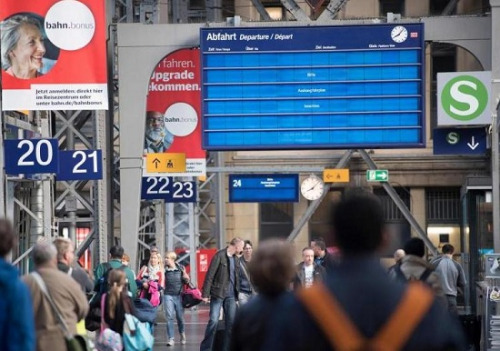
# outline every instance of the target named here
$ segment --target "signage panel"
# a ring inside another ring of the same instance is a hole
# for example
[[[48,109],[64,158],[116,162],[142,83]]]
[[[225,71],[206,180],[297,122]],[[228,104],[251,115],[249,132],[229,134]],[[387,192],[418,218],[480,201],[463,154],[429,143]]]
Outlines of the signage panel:
[[[199,48],[186,48],[171,52],[162,58],[156,66],[149,80],[145,117],[144,154],[165,152],[172,153],[185,153],[186,163],[185,168],[169,175],[179,177],[202,176],[206,175],[206,152],[202,149],[201,140],[201,89],[200,52]],[[145,170],[142,176],[162,176],[153,171]]]
[[[438,104],[437,108],[438,114],[438,126],[477,125],[487,125],[491,124],[491,115],[489,98],[491,94],[491,72],[487,71],[478,71],[480,72],[437,73],[438,95]]]
[[[162,199],[166,202],[182,202],[184,203],[197,201],[196,188],[196,182],[186,181],[180,181],[176,180],[172,177],[142,177],[141,195],[141,199],[146,199],[150,200],[155,199]]]
[[[184,172],[186,169],[186,155],[182,153],[151,153],[146,155],[146,168],[147,172],[168,173],[175,173]]]
[[[388,181],[389,179],[389,171],[387,170],[367,170],[366,175],[367,182],[368,181],[377,182]]]
[[[58,144],[57,139],[15,139],[13,140],[4,140],[5,173],[13,175],[24,174],[58,173]]]
[[[350,180],[350,176],[349,169],[325,169],[323,172],[323,182],[328,183],[349,182]]]
[[[299,179],[298,174],[258,174],[236,175],[229,175],[229,202],[298,202],[298,187]]]
[[[481,127],[477,128],[452,128],[434,129],[433,134],[433,149],[435,155],[447,154],[450,155],[485,155],[487,148],[487,133],[485,127]]]
[[[102,179],[102,150],[68,150],[66,151],[59,151],[59,171],[57,174],[57,181],[76,180],[97,180]]]
[[[204,28],[200,29],[202,61],[202,85],[203,147],[208,150],[243,150],[343,148],[391,148],[424,146],[424,95],[423,24],[406,24],[254,28]]]
[[[107,79],[106,39],[105,1],[77,0],[0,0],[0,16],[2,36],[2,111],[23,110],[108,110]],[[19,49],[22,42],[30,43],[23,52]],[[29,31],[22,31],[18,28],[29,28]]]

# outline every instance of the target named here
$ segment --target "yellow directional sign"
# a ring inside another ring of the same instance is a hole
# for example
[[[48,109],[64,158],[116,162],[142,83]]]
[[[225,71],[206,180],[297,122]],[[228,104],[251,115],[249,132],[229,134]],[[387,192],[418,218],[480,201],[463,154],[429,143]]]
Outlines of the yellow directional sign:
[[[323,181],[326,183],[333,183],[348,182],[350,181],[349,174],[349,169],[325,169],[323,172]]]
[[[171,173],[186,172],[186,158],[184,153],[151,153],[146,155],[146,168],[147,172],[156,173]]]

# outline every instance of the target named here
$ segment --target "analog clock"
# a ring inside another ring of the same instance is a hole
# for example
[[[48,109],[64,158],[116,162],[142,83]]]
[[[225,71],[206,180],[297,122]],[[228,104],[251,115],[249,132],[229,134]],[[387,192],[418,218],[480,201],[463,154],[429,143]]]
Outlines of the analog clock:
[[[301,184],[301,192],[304,197],[308,200],[315,200],[320,198],[325,190],[323,181],[317,175],[311,175],[305,179]]]
[[[395,26],[391,31],[391,37],[393,41],[397,43],[401,43],[405,41],[406,40],[408,36],[408,32],[406,28],[402,26]]]

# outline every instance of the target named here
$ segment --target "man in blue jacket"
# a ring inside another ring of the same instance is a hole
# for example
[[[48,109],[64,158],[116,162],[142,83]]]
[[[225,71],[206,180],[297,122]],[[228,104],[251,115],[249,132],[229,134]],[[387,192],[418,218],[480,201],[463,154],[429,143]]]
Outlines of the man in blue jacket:
[[[34,324],[34,317],[30,292],[27,287],[19,278],[17,269],[10,264],[5,259],[6,255],[11,251],[15,241],[15,237],[12,227],[8,221],[0,218],[0,297],[0,337],[0,350],[5,351],[35,351],[36,339]]]

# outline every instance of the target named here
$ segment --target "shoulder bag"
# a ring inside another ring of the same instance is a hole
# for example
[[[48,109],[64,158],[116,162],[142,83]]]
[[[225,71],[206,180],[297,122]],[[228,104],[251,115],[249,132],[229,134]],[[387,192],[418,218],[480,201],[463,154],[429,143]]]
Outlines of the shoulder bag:
[[[68,351],[88,351],[87,343],[84,337],[80,335],[72,335],[69,331],[68,327],[61,314],[59,310],[53,300],[42,277],[37,272],[33,272],[32,275],[42,291],[44,295],[48,300],[62,330],[64,335]]]

